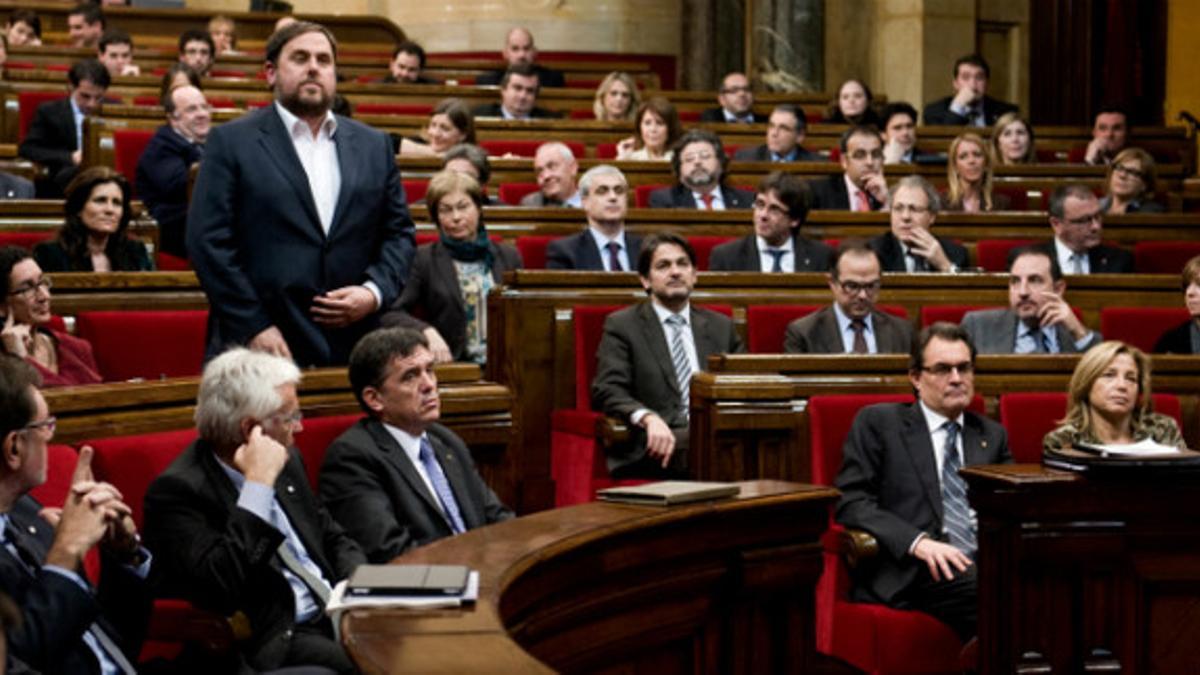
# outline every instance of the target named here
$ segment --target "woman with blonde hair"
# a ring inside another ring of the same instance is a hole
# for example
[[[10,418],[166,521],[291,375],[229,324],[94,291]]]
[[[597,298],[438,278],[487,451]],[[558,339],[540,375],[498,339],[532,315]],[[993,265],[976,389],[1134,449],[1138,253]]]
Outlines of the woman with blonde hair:
[[[1086,352],[1077,364],[1068,386],[1068,410],[1059,427],[1046,434],[1043,440],[1043,451],[1055,451],[1081,443],[1098,444],[1129,444],[1149,439],[1163,445],[1184,448],[1185,444],[1175,420],[1151,410],[1151,378],[1149,358],[1138,348],[1120,341],[1105,341]]]
[[[1162,205],[1152,200],[1156,186],[1156,169],[1153,157],[1142,148],[1130,147],[1119,152],[1108,166],[1105,183],[1107,194],[1100,202],[1101,212],[1108,214],[1139,213],[1160,213],[1165,210]]]
[[[977,212],[1004,210],[1010,201],[1002,195],[993,195],[993,172],[991,155],[983,138],[971,131],[957,136],[950,145],[947,164],[947,180],[948,184],[945,211]]]
[[[990,141],[996,165],[1011,165],[1036,163],[1035,136],[1032,126],[1016,112],[1009,112],[997,118]]]
[[[641,102],[640,94],[632,77],[623,72],[613,71],[606,76],[597,89],[593,106],[595,120],[613,122],[632,122]]]

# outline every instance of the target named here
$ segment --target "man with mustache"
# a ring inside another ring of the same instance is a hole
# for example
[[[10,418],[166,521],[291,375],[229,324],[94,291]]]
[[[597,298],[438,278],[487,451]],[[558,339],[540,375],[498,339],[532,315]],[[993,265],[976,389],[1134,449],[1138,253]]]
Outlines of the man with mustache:
[[[378,309],[390,306],[400,295],[415,251],[414,231],[401,186],[390,139],[383,133],[330,111],[336,91],[336,40],[324,26],[298,20],[273,33],[266,46],[265,73],[276,97],[275,103],[218,127],[209,134],[188,217],[187,249],[211,307],[207,352],[209,358],[233,344],[292,358],[301,366],[344,365],[355,342],[377,324]]]
[[[1064,299],[1066,285],[1059,263],[1044,249],[1029,246],[1014,249],[1009,258],[1009,292],[1010,308],[972,311],[966,314],[961,324],[981,353],[1019,354],[1032,353],[1082,353],[1103,340],[1101,334],[1085,327]]]
[[[747,209],[752,206],[755,197],[752,193],[724,185],[725,170],[729,161],[719,137],[713,132],[702,129],[693,129],[682,136],[674,145],[671,159],[672,169],[678,183],[674,186],[653,191],[649,198],[649,207],[654,208],[686,208],[708,210]]]
[[[820,180],[812,180],[813,210],[849,210],[859,212],[882,210],[888,204],[888,187],[884,177],[883,160],[884,156],[882,136],[874,125],[853,126],[842,135],[840,142],[840,161],[845,173],[841,175],[832,175]]]

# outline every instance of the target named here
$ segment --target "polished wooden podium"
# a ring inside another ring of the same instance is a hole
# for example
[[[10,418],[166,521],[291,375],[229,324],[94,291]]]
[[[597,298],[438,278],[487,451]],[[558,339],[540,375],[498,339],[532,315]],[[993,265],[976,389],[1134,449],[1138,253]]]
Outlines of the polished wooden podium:
[[[979,673],[1195,673],[1200,659],[1200,473],[1158,468],[1147,472],[1130,469],[1083,475],[1028,464],[964,468],[971,502],[979,516]]]
[[[536,513],[434,543],[398,558],[397,563],[461,563],[481,572],[479,601],[453,610],[351,610],[341,619],[343,641],[357,665],[366,673],[543,673],[547,672],[676,673],[813,673],[817,660],[813,622],[814,585],[821,571],[820,535],[827,527],[828,507],[838,494],[831,488],[773,481],[748,481],[737,498],[667,508],[604,503],[593,503]]]

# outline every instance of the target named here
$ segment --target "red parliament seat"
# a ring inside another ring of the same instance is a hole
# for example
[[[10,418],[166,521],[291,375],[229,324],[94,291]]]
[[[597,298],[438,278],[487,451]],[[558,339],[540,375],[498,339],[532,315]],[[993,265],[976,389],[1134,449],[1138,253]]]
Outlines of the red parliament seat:
[[[295,444],[301,455],[307,476],[314,494],[318,492],[319,474],[328,445],[364,415],[358,413],[306,418],[302,422],[303,430],[294,434]]]
[[[114,169],[125,177],[134,191],[134,195],[136,198],[136,173],[138,164],[145,149],[156,132],[152,129],[115,129],[113,134]]]
[[[11,231],[0,232],[0,246],[16,246],[30,251],[36,244],[47,241],[56,236],[56,232],[52,230],[46,230],[37,232],[9,232]]]
[[[649,208],[649,202],[650,194],[656,190],[669,187],[669,185],[661,184],[637,185],[634,190],[635,200],[635,206],[638,208]]]
[[[35,116],[37,108],[43,103],[66,98],[67,94],[63,91],[23,91],[18,93],[18,105],[19,131],[17,142],[19,143],[24,139]]]
[[[538,147],[547,141],[539,140],[484,140],[479,142],[479,146],[491,156],[502,157],[509,154],[521,157],[533,158]],[[586,157],[586,146],[579,142],[564,142],[576,158]]]
[[[204,352],[208,314],[206,310],[137,311],[81,311],[76,318],[76,334],[91,343],[100,372],[105,381],[121,381],[135,378],[158,379],[162,377],[180,377],[200,374]]]
[[[1152,242],[1137,242],[1134,247],[1135,271],[1144,274],[1180,274],[1189,259],[1200,254],[1200,242],[1192,241],[1154,241]]]
[[[412,180],[402,180],[402,185],[407,203],[411,204],[423,201],[425,197],[429,184],[429,180],[425,179],[416,179]]]
[[[779,305],[752,305],[747,308],[747,348],[750,353],[765,353],[774,354],[783,353],[787,326],[793,321],[820,309],[826,305],[797,305],[781,304]],[[908,320],[907,310],[901,305],[877,305],[877,310]]]
[[[522,258],[522,263],[525,269],[545,269],[547,257],[546,251],[550,242],[560,237],[548,235],[524,235],[516,238],[515,245]]]
[[[937,322],[947,322],[955,324],[960,324],[965,314],[971,311],[987,309],[998,309],[1003,308],[998,306],[972,305],[927,305],[920,308],[920,324],[922,328]]]
[[[47,448],[46,463],[47,469],[45,482],[31,490],[29,494],[45,507],[61,507],[64,503],[70,488],[73,473],[77,458],[77,454],[73,446],[61,444],[49,444]]]
[[[725,236],[696,235],[694,236],[688,236],[687,240],[692,247],[696,255],[696,269],[699,271],[708,271],[712,251],[716,246],[732,241],[735,237]]]
[[[498,196],[502,203],[512,206],[519,206],[522,198],[529,194],[539,191],[539,187],[537,183],[519,182],[521,183],[504,183],[499,186]]]
[[[1007,257],[1010,251],[1021,246],[1040,243],[1036,240],[1022,239],[985,239],[977,242],[976,249],[976,257],[977,265],[988,272],[1006,272],[1008,268],[1007,263]]]
[[[1103,307],[1100,314],[1100,332],[1107,340],[1120,340],[1135,346],[1148,353],[1152,352],[1155,345],[1165,332],[1192,318],[1190,313],[1185,307]]]
[[[1060,420],[1066,415],[1068,404],[1067,394],[1063,392],[1019,392],[1000,395],[999,410],[1000,421],[1007,431],[1010,451],[1016,463],[1040,463],[1042,456],[1042,443],[1044,435],[1057,427]],[[1174,394],[1152,394],[1152,406],[1155,411],[1173,417],[1182,429],[1181,401]]]
[[[851,581],[840,551],[841,526],[834,524],[824,536],[824,569],[816,590],[816,638],[818,651],[840,659],[868,673],[960,673],[963,669],[960,663],[961,641],[947,625],[922,612],[896,609],[880,604],[850,602],[849,597]],[[912,395],[887,395],[812,396],[808,402],[813,482],[831,486],[841,466],[843,444],[855,417],[862,407],[878,403],[912,402]]]

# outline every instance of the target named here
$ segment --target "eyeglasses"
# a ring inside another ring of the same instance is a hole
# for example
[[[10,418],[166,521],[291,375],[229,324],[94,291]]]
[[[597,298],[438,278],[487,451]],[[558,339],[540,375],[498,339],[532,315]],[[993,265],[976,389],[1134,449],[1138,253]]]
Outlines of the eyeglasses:
[[[956,369],[960,376],[964,376],[972,374],[974,369],[974,364],[968,361],[955,364],[943,363],[937,363],[927,367],[920,369],[937,377],[944,377],[949,375]]]
[[[863,283],[852,281],[837,281],[843,291],[851,295],[856,295],[862,292],[869,294],[877,293],[881,287],[881,280],[877,280],[869,282]]]
[[[43,430],[51,437],[55,434],[57,420],[55,416],[51,416],[46,419],[29,423],[22,428],[22,431],[34,431]]]
[[[1144,171],[1128,167],[1122,164],[1116,164],[1114,167],[1114,171],[1122,174],[1127,177],[1133,177],[1142,180],[1146,180],[1147,173]]]
[[[905,204],[896,204],[891,207],[892,212],[903,214],[910,213],[914,215],[922,215],[930,212],[930,208],[926,206],[921,206]]]
[[[267,419],[293,427],[301,424],[303,417],[301,410],[297,410],[292,413],[287,415],[279,414],[273,415]]]
[[[850,158],[857,161],[862,161],[869,158],[875,160],[883,160],[883,154],[882,149],[870,151],[860,149],[852,152],[848,153]]]
[[[713,159],[716,157],[715,153],[710,151],[708,152],[702,152],[680,156],[683,163],[690,163],[698,161],[708,161]]]
[[[1102,212],[1098,211],[1091,214],[1071,219],[1063,219],[1067,224],[1076,225],[1088,225],[1094,221],[1102,223],[1103,217]]]
[[[729,94],[748,93],[752,91],[751,87],[747,85],[741,86],[734,86],[722,88],[721,91],[722,94]]]
[[[776,204],[769,204],[764,200],[760,198],[755,200],[753,203],[753,210],[765,210],[774,215],[780,217],[784,217],[789,215],[788,211]]]
[[[52,287],[52,280],[48,277],[44,277],[38,281],[23,285],[9,292],[9,296],[20,296],[28,299],[36,294],[39,289],[43,289],[47,291]]]

